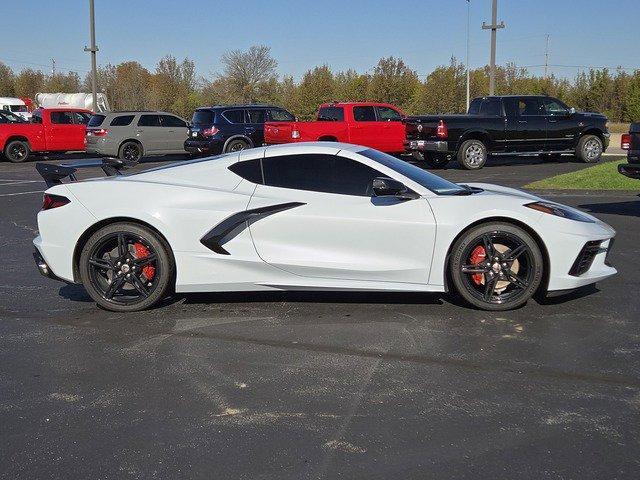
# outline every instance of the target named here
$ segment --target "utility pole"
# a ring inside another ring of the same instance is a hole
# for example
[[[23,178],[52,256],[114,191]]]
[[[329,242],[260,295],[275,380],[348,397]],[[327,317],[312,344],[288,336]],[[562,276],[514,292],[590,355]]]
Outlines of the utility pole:
[[[496,54],[496,37],[497,29],[505,28],[504,21],[497,25],[497,0],[492,0],[492,21],[491,25],[487,25],[484,21],[481,28],[485,30],[490,29],[491,31],[491,45],[490,68],[490,77],[489,94],[494,96],[495,90],[495,76],[496,68],[495,64]]]
[[[52,76],[55,76],[56,72],[56,65],[55,67],[56,62],[55,59],[51,59],[52,65],[52,70],[51,72]]]
[[[95,25],[94,4],[94,0],[89,0],[90,14],[90,31],[91,47],[89,48],[85,46],[84,51],[87,52],[91,52],[92,74],[92,93],[93,107],[94,111],[97,111],[97,72],[96,55],[98,48],[95,42]]]
[[[548,70],[549,50],[549,34],[546,34],[546,38],[545,57],[544,78],[547,79],[548,77]]]
[[[470,0],[466,0],[467,2],[467,18],[466,41],[466,108],[468,112],[470,103],[470,81],[469,58],[470,24]]]

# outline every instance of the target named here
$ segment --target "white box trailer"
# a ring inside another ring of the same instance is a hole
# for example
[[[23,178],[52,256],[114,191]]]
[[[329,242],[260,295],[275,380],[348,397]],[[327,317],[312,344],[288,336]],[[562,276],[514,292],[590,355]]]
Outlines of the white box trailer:
[[[109,111],[110,109],[106,95],[103,93],[97,93],[97,105],[94,109],[92,94],[82,93],[37,93],[35,97],[36,104],[41,107],[48,108],[54,107],[67,106],[86,109],[95,112],[100,112]]]

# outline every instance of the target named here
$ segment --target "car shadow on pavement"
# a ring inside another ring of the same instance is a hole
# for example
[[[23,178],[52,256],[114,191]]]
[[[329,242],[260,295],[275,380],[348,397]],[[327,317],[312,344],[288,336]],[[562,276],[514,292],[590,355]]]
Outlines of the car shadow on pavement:
[[[603,214],[609,214],[625,216],[631,216],[640,217],[640,200],[634,200],[632,201],[599,203],[578,205],[580,208],[590,213]]]
[[[580,299],[594,294],[600,291],[595,284],[591,284],[576,289],[567,291],[551,292],[542,297],[537,296],[535,299],[540,305],[557,305]]]
[[[66,284],[60,288],[59,293],[60,296],[66,299],[78,302],[94,302],[81,284]]]

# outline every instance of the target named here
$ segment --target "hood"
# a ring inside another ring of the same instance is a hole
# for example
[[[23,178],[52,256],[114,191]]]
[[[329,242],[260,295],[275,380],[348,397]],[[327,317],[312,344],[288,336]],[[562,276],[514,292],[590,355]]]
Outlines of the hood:
[[[493,184],[479,183],[464,183],[471,187],[481,188],[488,193],[499,194],[516,198],[524,200],[541,200],[541,198],[526,191],[514,188],[497,185]]]

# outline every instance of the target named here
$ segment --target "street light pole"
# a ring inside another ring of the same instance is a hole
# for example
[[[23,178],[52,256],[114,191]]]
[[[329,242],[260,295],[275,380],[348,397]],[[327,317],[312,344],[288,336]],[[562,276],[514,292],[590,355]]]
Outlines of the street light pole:
[[[497,0],[492,0],[492,22],[490,26],[483,22],[482,29],[491,29],[491,45],[490,68],[490,75],[489,94],[494,96],[495,90],[495,76],[496,68],[495,64],[496,54],[496,37],[497,29],[505,28],[504,21],[497,25]]]
[[[467,2],[467,18],[466,41],[466,108],[468,112],[470,103],[470,82],[469,59],[470,23],[470,0],[466,0]]]
[[[91,73],[92,77],[92,90],[93,110],[97,112],[97,71],[96,54],[98,50],[95,40],[95,25],[94,4],[94,0],[89,0],[90,14],[90,33],[91,47],[85,47],[83,51],[91,53],[91,57],[92,69]]]

